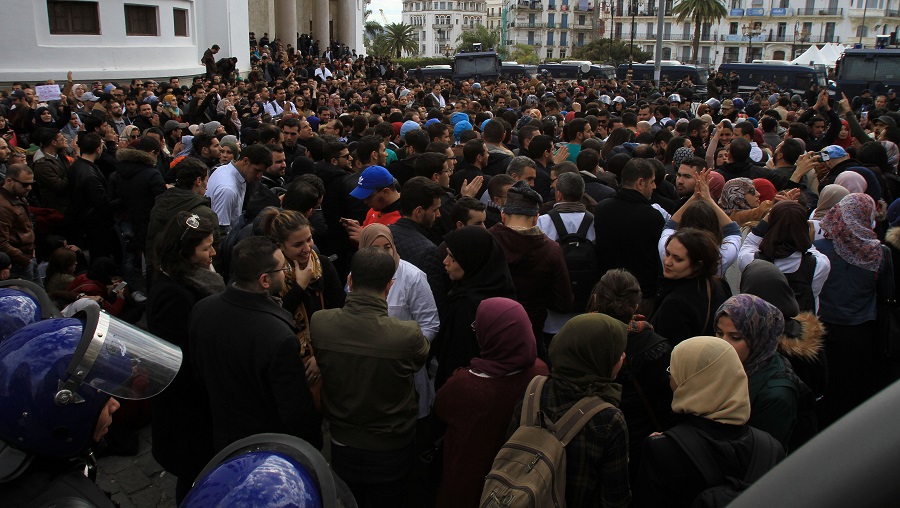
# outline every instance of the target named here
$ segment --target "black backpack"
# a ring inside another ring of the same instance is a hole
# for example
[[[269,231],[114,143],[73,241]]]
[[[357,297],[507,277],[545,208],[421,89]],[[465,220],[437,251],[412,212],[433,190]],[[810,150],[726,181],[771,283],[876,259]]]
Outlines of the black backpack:
[[[712,508],[725,507],[756,481],[777,464],[784,456],[784,450],[780,443],[767,433],[748,426],[752,434],[753,449],[747,471],[743,478],[722,475],[720,466],[709,448],[716,444],[701,431],[689,425],[679,425],[663,433],[677,444],[703,476],[707,486],[692,502],[691,508]]]
[[[594,216],[589,212],[585,212],[583,219],[577,231],[573,233],[567,232],[559,211],[553,210],[548,213],[556,229],[558,237],[557,241],[561,247],[569,273],[574,296],[574,311],[579,312],[584,312],[586,308],[594,286],[600,277],[598,262],[594,244],[587,237],[588,232],[593,223]]]

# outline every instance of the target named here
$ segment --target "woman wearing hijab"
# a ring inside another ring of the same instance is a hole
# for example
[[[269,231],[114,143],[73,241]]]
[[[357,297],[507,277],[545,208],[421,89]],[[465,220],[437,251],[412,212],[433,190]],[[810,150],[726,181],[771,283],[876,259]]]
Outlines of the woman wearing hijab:
[[[745,178],[735,178],[725,182],[718,204],[732,220],[742,227],[753,224],[761,220],[772,207],[772,201],[761,201],[752,180]]]
[[[416,321],[430,344],[437,335],[440,325],[436,304],[425,274],[418,268],[407,261],[401,260],[394,245],[393,237],[388,227],[377,223],[362,229],[359,238],[359,248],[374,246],[383,249],[392,256],[397,267],[394,276],[394,281],[387,298],[389,316],[406,321]],[[418,418],[425,418],[430,412],[435,395],[433,381],[427,376],[427,365],[416,373],[414,378],[419,404]]]
[[[819,224],[828,212],[834,206],[850,193],[845,187],[837,184],[830,184],[821,189],[817,206],[815,210],[810,217],[810,223],[814,231],[814,241],[824,238],[824,234]]]
[[[853,137],[850,132],[850,126],[848,121],[844,119],[840,119],[842,126],[833,144],[840,146],[846,150],[852,145]]]
[[[551,375],[543,387],[539,404],[540,411],[548,421],[556,422],[571,408],[584,397],[596,396],[612,405],[596,414],[569,443],[566,449],[566,505],[573,507],[628,507],[631,500],[628,473],[627,428],[623,413],[618,409],[623,387],[614,381],[624,362],[627,342],[627,328],[624,323],[606,315],[593,313],[577,316],[566,323],[550,344]],[[521,401],[514,412],[510,433],[520,425]]]
[[[875,202],[867,194],[853,193],[844,198],[828,212],[820,224],[826,237],[813,243],[817,249],[829,258],[832,268],[832,274],[825,283],[820,296],[819,316],[827,330],[826,341],[829,375],[829,383],[824,400],[825,409],[822,419],[823,428],[833,422],[867,399],[874,391],[873,369],[878,338],[876,322],[876,299],[892,297],[894,290],[894,277],[891,256],[886,254],[873,229],[875,218]]]
[[[773,184],[768,179],[763,178],[752,179],[754,186],[761,201],[774,201],[777,192]]]
[[[54,119],[51,111],[48,106],[42,106],[37,108],[34,113],[34,126],[35,130],[43,128],[52,129],[59,129],[65,126],[71,119],[71,110],[66,103],[58,118]]]
[[[472,358],[479,356],[480,349],[472,327],[478,306],[482,300],[493,297],[515,298],[516,294],[504,253],[491,234],[482,226],[467,226],[445,235],[447,254],[444,260],[444,266],[453,284],[440,318],[441,328],[435,344],[438,367],[434,388],[439,389],[456,368],[468,366]]]
[[[668,508],[689,507],[701,492],[716,485],[709,485],[679,442],[681,436],[695,437],[689,442],[698,442],[708,450],[691,450],[692,455],[709,454],[714,458],[722,475],[742,478],[746,476],[753,455],[771,458],[766,465],[770,468],[785,455],[779,442],[766,433],[748,426],[751,410],[747,376],[735,349],[725,341],[715,337],[701,336],[686,340],[674,348],[671,356],[670,383],[674,392],[672,408],[681,423],[667,432],[650,436],[644,442],[635,506],[645,508],[664,506]]]
[[[850,170],[851,171],[844,171],[838,175],[835,181],[836,184],[844,187],[851,193],[866,193],[868,185],[866,179],[858,172]]]
[[[473,358],[467,369],[457,369],[436,395],[434,412],[447,426],[444,442],[443,475],[437,500],[437,507],[478,506],[485,478],[490,470],[495,456],[506,441],[508,428],[515,406],[531,380],[537,375],[548,375],[547,366],[536,356],[536,342],[527,313],[520,304],[510,299],[497,297],[484,300],[478,307],[474,324],[476,336],[480,350],[480,357]]]
[[[792,370],[777,354],[778,341],[784,331],[784,316],[776,307],[753,295],[741,294],[729,298],[716,312],[716,335],[732,345],[738,354],[748,377],[751,414],[748,425],[767,432],[787,449],[790,437],[796,423],[801,383]]]
[[[786,200],[777,203],[773,206],[766,220],[760,221],[751,231],[742,244],[738,258],[738,264],[741,271],[756,258],[768,260],[785,273],[799,303],[801,310],[815,312],[818,307],[818,298],[831,269],[829,258],[812,246],[810,226],[808,222],[806,208],[794,201]]]
[[[627,422],[629,439],[629,464],[630,477],[633,482],[639,469],[641,445],[644,439],[653,432],[660,431],[669,426],[672,395],[666,370],[670,360],[671,346],[665,338],[658,334],[644,316],[635,313],[642,299],[640,287],[636,278],[625,269],[611,269],[600,279],[593,291],[588,311],[608,315],[628,325],[628,336],[625,361],[617,379],[622,386],[621,409]]]

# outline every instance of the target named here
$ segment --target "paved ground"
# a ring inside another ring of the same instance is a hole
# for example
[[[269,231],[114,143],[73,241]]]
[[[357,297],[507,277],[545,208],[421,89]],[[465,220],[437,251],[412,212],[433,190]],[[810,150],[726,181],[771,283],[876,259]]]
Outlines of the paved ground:
[[[123,508],[175,508],[174,494],[176,478],[165,471],[152,457],[150,441],[150,425],[139,431],[140,438],[138,454],[130,457],[112,456],[99,459],[97,483],[105,491],[112,493],[112,499]]]

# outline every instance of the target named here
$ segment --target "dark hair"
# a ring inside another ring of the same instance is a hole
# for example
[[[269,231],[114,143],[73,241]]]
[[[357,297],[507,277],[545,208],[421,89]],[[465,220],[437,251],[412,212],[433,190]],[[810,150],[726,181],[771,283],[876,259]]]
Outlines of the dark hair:
[[[622,124],[626,127],[635,127],[637,124],[637,115],[630,111],[623,113],[621,118],[622,120]]]
[[[194,136],[192,140],[192,152],[198,155],[202,154],[202,149],[210,147],[215,136],[209,134],[201,133]]]
[[[92,154],[98,150],[103,144],[103,140],[99,134],[91,132],[80,133],[77,142],[77,144],[82,154]]]
[[[273,125],[265,125],[259,129],[259,143],[266,144],[275,142],[281,138],[282,134],[280,129]]]
[[[421,129],[415,129],[408,132],[405,137],[405,144],[413,148],[414,152],[418,154],[424,153],[431,139],[428,133]]]
[[[424,128],[429,138],[429,140],[433,140],[442,136],[448,131],[448,126],[440,122],[434,122]]]
[[[780,145],[780,152],[783,156],[786,162],[793,165],[805,151],[802,142],[796,139],[785,139]],[[857,151],[857,156],[859,156],[859,151]]]
[[[679,228],[694,228],[708,231],[714,235],[717,245],[722,245],[723,235],[715,209],[705,201],[698,200],[691,204],[684,210],[681,223]]]
[[[405,217],[411,216],[414,210],[419,207],[426,209],[430,208],[434,203],[434,199],[440,199],[444,192],[440,186],[428,178],[421,176],[415,176],[406,182],[402,187],[400,200],[401,208],[401,214]]]
[[[764,132],[768,133],[775,132],[778,126],[778,121],[774,118],[770,116],[762,116],[764,117],[760,120],[760,124]]]
[[[324,160],[328,163],[330,163],[332,159],[338,158],[340,154],[344,149],[348,149],[348,145],[342,142],[335,141],[326,143],[324,155]]]
[[[483,139],[487,142],[497,144],[502,142],[506,133],[506,129],[503,123],[499,120],[494,119],[487,122],[483,130]]]
[[[670,138],[667,143],[666,150],[663,162],[666,164],[670,164],[673,162],[675,151],[680,148],[684,147],[688,139],[680,136]]]
[[[468,164],[474,164],[478,156],[483,155],[485,148],[485,143],[483,139],[473,139],[466,142],[463,147],[463,151],[464,161]]]
[[[167,274],[174,280],[178,282],[183,282],[185,278],[194,268],[190,258],[194,255],[196,247],[213,234],[215,226],[209,218],[199,216],[186,211],[181,211],[170,221],[165,230],[159,237],[155,245],[158,262],[158,269]],[[190,224],[197,224],[196,228],[190,226]]]
[[[41,148],[49,147],[57,138],[60,131],[54,128],[41,128],[38,130],[39,136],[35,136],[38,138]]]
[[[698,173],[707,167],[706,160],[700,157],[689,157],[681,161],[681,165],[687,165],[695,169]],[[677,172],[680,168],[672,168]]]
[[[713,235],[708,231],[689,227],[677,229],[666,241],[666,248],[672,240],[678,240],[686,249],[691,266],[696,269],[696,276],[707,279],[712,279],[717,275],[721,256],[720,251]]]
[[[627,162],[622,170],[620,181],[622,186],[633,186],[640,179],[651,180],[655,180],[655,169],[648,159],[643,159],[633,158]]]
[[[174,168],[176,176],[175,187],[182,189],[192,189],[197,178],[205,179],[209,173],[209,169],[198,159],[190,157],[184,157]]]
[[[575,118],[565,126],[569,142],[572,141],[576,138],[577,134],[583,132],[586,125],[588,125],[588,121],[583,118]]]
[[[449,143],[438,141],[431,141],[427,146],[425,152],[428,153],[436,153],[444,155],[446,154],[446,150],[451,147]]]
[[[161,149],[161,145],[159,141],[153,138],[147,137],[142,137],[136,142],[132,146],[136,149],[147,153],[154,152],[160,153]]]
[[[600,279],[594,288],[588,305],[587,312],[596,312],[604,314],[629,325],[632,320],[636,309],[642,298],[640,285],[635,276],[623,268],[615,268],[607,271]]]
[[[620,153],[611,157],[607,160],[605,170],[615,175],[618,181],[621,182],[621,177],[623,169],[631,159],[630,155],[624,153]]]
[[[364,165],[372,164],[371,155],[374,152],[378,152],[380,147],[384,142],[382,137],[375,135],[370,135],[362,137],[357,143],[356,149],[359,162]]]
[[[524,141],[532,139],[541,132],[538,127],[529,124],[524,126],[517,131],[517,135],[520,146],[524,144]]]
[[[741,137],[735,137],[731,142],[729,146],[729,152],[731,159],[734,163],[742,163],[748,160],[750,156],[751,146],[749,141]]]
[[[534,136],[531,140],[527,151],[533,159],[540,159],[546,151],[553,151],[553,141],[551,137],[542,134]]]
[[[601,154],[604,159],[609,159],[613,148],[622,144],[630,141],[632,132],[628,129],[623,127],[620,127],[613,130],[604,144]]]
[[[267,167],[272,165],[272,150],[267,145],[261,144],[255,144],[247,147],[242,150],[240,155],[242,160],[246,158],[248,159],[250,164],[261,164]]]
[[[94,281],[101,283],[103,285],[110,285],[112,282],[112,277],[121,274],[113,260],[107,257],[98,257],[91,262],[85,274],[88,279]]]
[[[295,179],[288,187],[282,199],[282,208],[285,210],[293,210],[305,214],[317,206],[322,195],[319,190],[314,185],[299,179]],[[304,175],[318,178],[316,175]]]
[[[414,164],[415,176],[420,176],[431,180],[433,175],[442,171],[447,157],[442,153],[437,153],[429,152],[421,154],[417,157]]]
[[[451,217],[452,224],[455,225],[458,221],[465,225],[469,217],[470,211],[485,211],[487,206],[483,203],[471,197],[464,196],[456,201],[452,210]]]
[[[48,259],[48,263],[46,272],[45,281],[49,280],[53,275],[67,273],[70,266],[77,262],[77,256],[75,252],[64,247],[58,247],[52,251]]]
[[[788,128],[788,134],[793,138],[797,138],[802,139],[809,146],[809,132],[808,127],[804,124],[797,122],[795,122],[790,124]]]
[[[353,255],[351,262],[352,291],[370,291],[382,294],[393,277],[396,270],[396,265],[393,257],[380,248],[369,246],[361,249]]]
[[[868,141],[856,150],[856,155],[855,159],[862,164],[877,166],[884,172],[888,172],[888,158],[887,151],[880,141]]]
[[[515,184],[516,180],[512,177],[503,173],[501,173],[491,178],[488,185],[488,192],[490,198],[494,198],[503,186],[510,186]]]
[[[262,274],[279,268],[274,258],[274,254],[278,247],[274,240],[266,236],[252,236],[237,243],[233,249],[232,254],[233,279],[236,283],[248,285],[254,284]]]
[[[597,169],[600,160],[599,153],[592,149],[584,149],[582,146],[582,149],[576,158],[576,165],[579,171],[586,171],[593,174]]]

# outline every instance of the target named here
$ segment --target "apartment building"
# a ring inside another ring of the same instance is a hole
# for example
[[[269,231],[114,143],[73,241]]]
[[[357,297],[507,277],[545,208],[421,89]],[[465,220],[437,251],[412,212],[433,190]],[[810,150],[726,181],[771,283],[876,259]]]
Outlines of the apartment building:
[[[455,53],[458,36],[465,31],[475,29],[477,25],[486,25],[487,19],[486,0],[464,1],[434,0],[403,1],[402,22],[414,26],[419,45],[419,52],[417,56],[425,57],[449,56]]]

